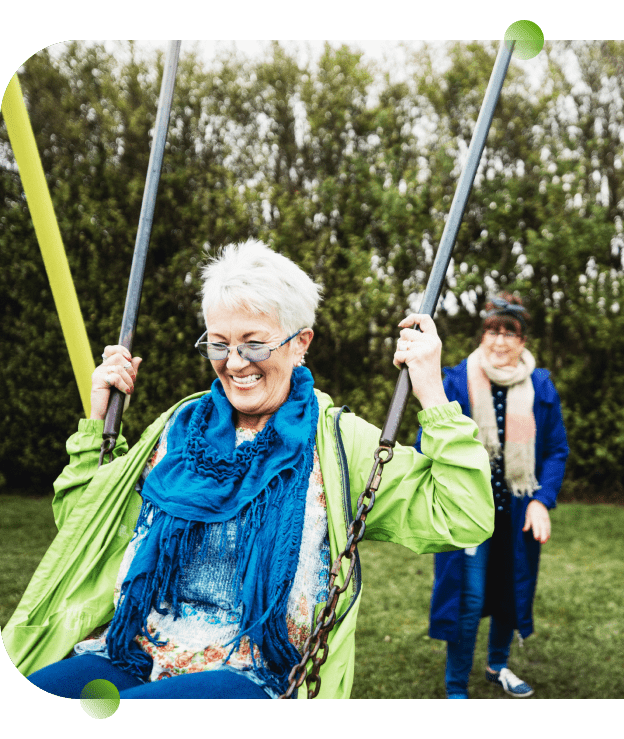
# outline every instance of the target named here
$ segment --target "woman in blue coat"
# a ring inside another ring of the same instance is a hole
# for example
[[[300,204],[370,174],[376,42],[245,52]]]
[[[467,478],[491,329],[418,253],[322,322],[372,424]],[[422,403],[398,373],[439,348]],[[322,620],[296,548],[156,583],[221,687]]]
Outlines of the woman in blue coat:
[[[491,615],[485,678],[516,698],[533,695],[533,689],[509,670],[507,662],[515,629],[523,639],[533,632],[532,607],[537,578],[540,548],[550,537],[549,510],[553,509],[563,479],[568,450],[558,394],[546,369],[535,369],[535,361],[526,346],[527,313],[520,300],[507,293],[487,304],[480,345],[468,358],[455,367],[445,369],[444,387],[448,398],[459,402],[465,415],[473,418],[479,427],[479,436],[490,456],[495,511],[495,529],[492,538],[475,548],[435,554],[435,577],[431,603],[429,635],[433,638],[447,641],[446,690],[447,698],[468,698],[468,684],[480,618]]]

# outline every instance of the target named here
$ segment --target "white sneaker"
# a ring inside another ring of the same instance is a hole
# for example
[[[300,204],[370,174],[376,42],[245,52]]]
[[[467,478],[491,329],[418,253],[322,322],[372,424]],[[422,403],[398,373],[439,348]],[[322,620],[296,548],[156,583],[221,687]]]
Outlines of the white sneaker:
[[[488,669],[485,674],[488,681],[503,687],[504,691],[514,697],[528,697],[534,694],[534,690],[525,682],[516,676],[512,671],[507,668],[502,668],[500,672],[492,672]]]

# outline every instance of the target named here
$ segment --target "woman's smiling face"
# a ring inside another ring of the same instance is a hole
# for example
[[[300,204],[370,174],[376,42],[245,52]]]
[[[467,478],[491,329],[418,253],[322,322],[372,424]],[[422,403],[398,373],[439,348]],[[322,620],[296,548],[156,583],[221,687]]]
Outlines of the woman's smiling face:
[[[222,343],[232,348],[227,359],[216,361],[211,359],[211,364],[222,383],[226,396],[238,413],[238,425],[261,430],[270,417],[286,400],[290,391],[290,382],[293,369],[301,360],[313,337],[312,329],[305,329],[283,346],[272,351],[268,359],[254,363],[242,358],[236,349],[238,345],[251,342],[262,343],[272,348],[278,346],[288,336],[273,317],[265,314],[256,315],[247,309],[238,308],[230,309],[222,307],[209,313],[207,317],[208,342]]]
[[[501,327],[499,330],[493,329],[488,331],[484,331],[481,343],[481,348],[490,364],[495,368],[516,367],[526,343],[526,339],[513,331]]]

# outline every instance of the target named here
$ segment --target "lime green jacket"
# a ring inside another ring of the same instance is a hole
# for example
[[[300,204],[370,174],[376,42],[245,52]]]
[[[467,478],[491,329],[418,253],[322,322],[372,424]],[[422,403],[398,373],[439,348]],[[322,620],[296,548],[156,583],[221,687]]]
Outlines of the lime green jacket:
[[[7,652],[18,669],[27,675],[66,656],[77,642],[113,618],[113,589],[124,552],[130,540],[142,501],[134,487],[167,421],[179,402],[145,430],[137,444],[131,450],[120,434],[112,463],[97,467],[104,422],[81,419],[78,430],[66,443],[71,460],[54,485],[53,511],[59,531],[35,573],[2,636]],[[493,534],[494,517],[488,457],[477,437],[477,425],[461,413],[458,402],[422,410],[418,416],[423,427],[422,454],[410,447],[395,446],[393,459],[384,467],[382,482],[366,522],[366,538],[402,544],[417,553],[430,553],[477,546]],[[345,549],[348,527],[372,469],[374,452],[379,445],[380,430],[349,412],[339,413],[327,395],[316,390],[320,411],[316,441],[326,495],[329,539],[332,562]],[[353,680],[356,620],[361,596],[361,580],[358,566],[347,590],[341,595],[337,609],[338,622],[328,638],[328,657],[320,672],[322,698],[349,698]],[[336,583],[342,586],[349,563],[346,557]],[[298,697],[306,698],[303,688]]]

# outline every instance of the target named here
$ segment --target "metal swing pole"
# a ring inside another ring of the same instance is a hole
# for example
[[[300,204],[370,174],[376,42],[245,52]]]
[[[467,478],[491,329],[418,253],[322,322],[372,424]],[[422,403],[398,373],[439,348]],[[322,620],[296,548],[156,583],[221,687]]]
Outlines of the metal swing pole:
[[[327,603],[318,613],[314,630],[305,641],[301,661],[290,670],[288,690],[279,698],[284,699],[291,698],[299,687],[306,681],[308,698],[317,697],[321,686],[320,669],[328,657],[328,636],[336,621],[336,609],[339,597],[348,587],[356,562],[357,545],[364,537],[366,526],[366,518],[374,506],[376,493],[381,482],[383,466],[391,460],[398,430],[410,393],[409,373],[405,365],[401,370],[380,439],[380,444],[374,454],[374,462],[364,491],[358,498],[356,515],[349,527],[346,546],[333,563],[330,573]],[[508,68],[515,42],[505,42],[501,44],[484,98],[469,148],[466,163],[461,174],[419,312],[433,316],[441,290],[463,215],[481,157],[494,112]],[[350,563],[342,586],[335,585],[335,579],[341,569],[344,556]],[[311,659],[312,666],[308,674],[307,665]]]
[[[160,92],[154,132],[133,257],[121,328],[118,343],[131,351],[137,323],[147,254],[152,227],[156,198],[162,165],[171,109],[181,41],[170,41],[167,49]],[[104,456],[108,453],[110,462],[119,432],[125,397],[124,393],[112,387],[105,420],[99,465],[103,464]]]
[[[419,310],[420,314],[434,315],[468,199],[471,191],[493,117],[510,61],[515,42],[502,42],[491,75],[468,151],[466,163],[461,173],[442,236]],[[380,446],[394,447],[398,431],[411,391],[408,369],[404,364],[400,371],[380,440]]]
[[[9,83],[1,107],[16,162],[51,289],[86,418],[90,416],[91,409],[90,404],[91,376],[95,368],[90,345],[62,238],[31,123],[16,72]]]

